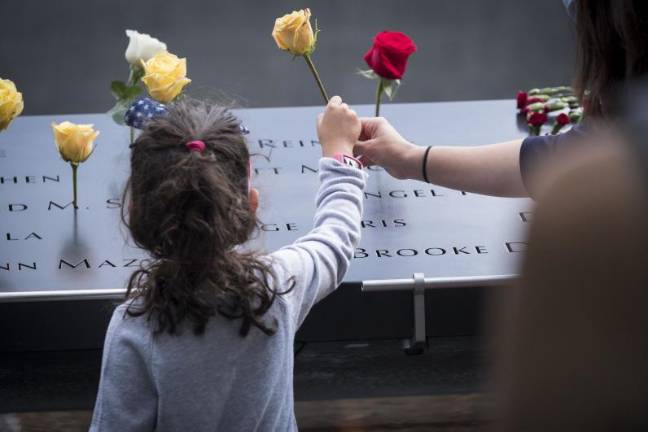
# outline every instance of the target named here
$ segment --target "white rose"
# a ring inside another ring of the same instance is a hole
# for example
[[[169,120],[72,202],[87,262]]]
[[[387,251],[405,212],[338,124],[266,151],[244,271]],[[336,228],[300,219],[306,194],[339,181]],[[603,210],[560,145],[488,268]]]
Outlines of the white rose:
[[[130,39],[129,44],[126,50],[125,55],[126,60],[132,65],[140,66],[142,61],[146,62],[147,61],[161,51],[166,51],[167,47],[166,44],[147,34],[143,34],[133,30],[126,30],[126,34]]]

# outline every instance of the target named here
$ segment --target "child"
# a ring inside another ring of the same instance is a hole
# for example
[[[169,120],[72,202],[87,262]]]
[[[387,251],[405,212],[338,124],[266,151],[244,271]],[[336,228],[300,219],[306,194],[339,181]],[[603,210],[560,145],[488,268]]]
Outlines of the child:
[[[255,228],[259,192],[249,186],[249,155],[238,120],[226,109],[187,99],[169,105],[167,115],[152,119],[132,147],[130,182],[127,187],[128,207],[127,225],[136,244],[149,252],[152,261],[132,275],[128,284],[127,301],[115,310],[105,338],[101,379],[90,431],[297,431],[293,407],[293,337],[313,305],[334,290],[342,281],[359,238],[365,173],[351,156],[361,128],[358,116],[335,96],[318,119],[317,126],[323,157],[319,164],[321,185],[316,196],[315,228],[294,243],[266,256],[236,247],[247,241]]]

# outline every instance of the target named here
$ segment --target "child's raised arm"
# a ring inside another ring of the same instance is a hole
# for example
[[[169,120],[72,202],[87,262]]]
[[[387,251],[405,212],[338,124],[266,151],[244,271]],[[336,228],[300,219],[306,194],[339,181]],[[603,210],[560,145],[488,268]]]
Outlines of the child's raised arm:
[[[331,292],[341,283],[353,256],[354,250],[360,239],[360,222],[362,214],[363,193],[366,175],[360,168],[351,166],[338,160],[353,155],[353,148],[359,137],[361,126],[357,115],[336,96],[331,99],[324,113],[319,116],[317,125],[323,156],[319,164],[319,175],[321,184],[316,197],[316,210],[313,229],[294,243],[275,252],[272,257],[280,264],[277,268],[278,283],[282,283],[290,277],[294,277],[294,289],[280,298],[287,302],[297,330],[313,305]]]

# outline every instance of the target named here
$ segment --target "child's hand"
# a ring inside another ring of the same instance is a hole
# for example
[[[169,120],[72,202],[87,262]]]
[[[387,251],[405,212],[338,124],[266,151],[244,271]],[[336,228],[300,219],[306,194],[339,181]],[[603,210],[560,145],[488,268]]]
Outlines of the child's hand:
[[[324,112],[318,116],[317,129],[319,140],[322,146],[322,153],[324,157],[331,157],[339,153],[353,155],[353,149],[360,135],[361,129],[361,123],[356,113],[345,104],[339,96],[334,96],[330,100]]]

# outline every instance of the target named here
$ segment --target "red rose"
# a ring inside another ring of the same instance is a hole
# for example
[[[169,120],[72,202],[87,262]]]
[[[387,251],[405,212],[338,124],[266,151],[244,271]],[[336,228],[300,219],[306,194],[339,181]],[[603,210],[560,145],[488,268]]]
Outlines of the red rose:
[[[570,123],[570,119],[568,115],[565,113],[560,113],[556,118],[556,123],[561,126],[564,126]]]
[[[547,114],[543,112],[530,112],[530,114],[527,119],[528,124],[532,126],[537,127],[541,126],[547,122]]]
[[[517,108],[519,109],[523,109],[527,104],[528,95],[526,92],[520,91],[517,94],[517,99],[516,97],[517,103]]]
[[[526,105],[528,105],[539,102],[544,103],[544,100],[540,98],[535,97],[531,97],[526,100]]]
[[[395,32],[385,31],[377,34],[374,38],[373,45],[365,55],[364,59],[371,69],[378,75],[383,78],[392,80],[401,79],[405,72],[408,58],[417,49],[411,38],[400,32]]]

